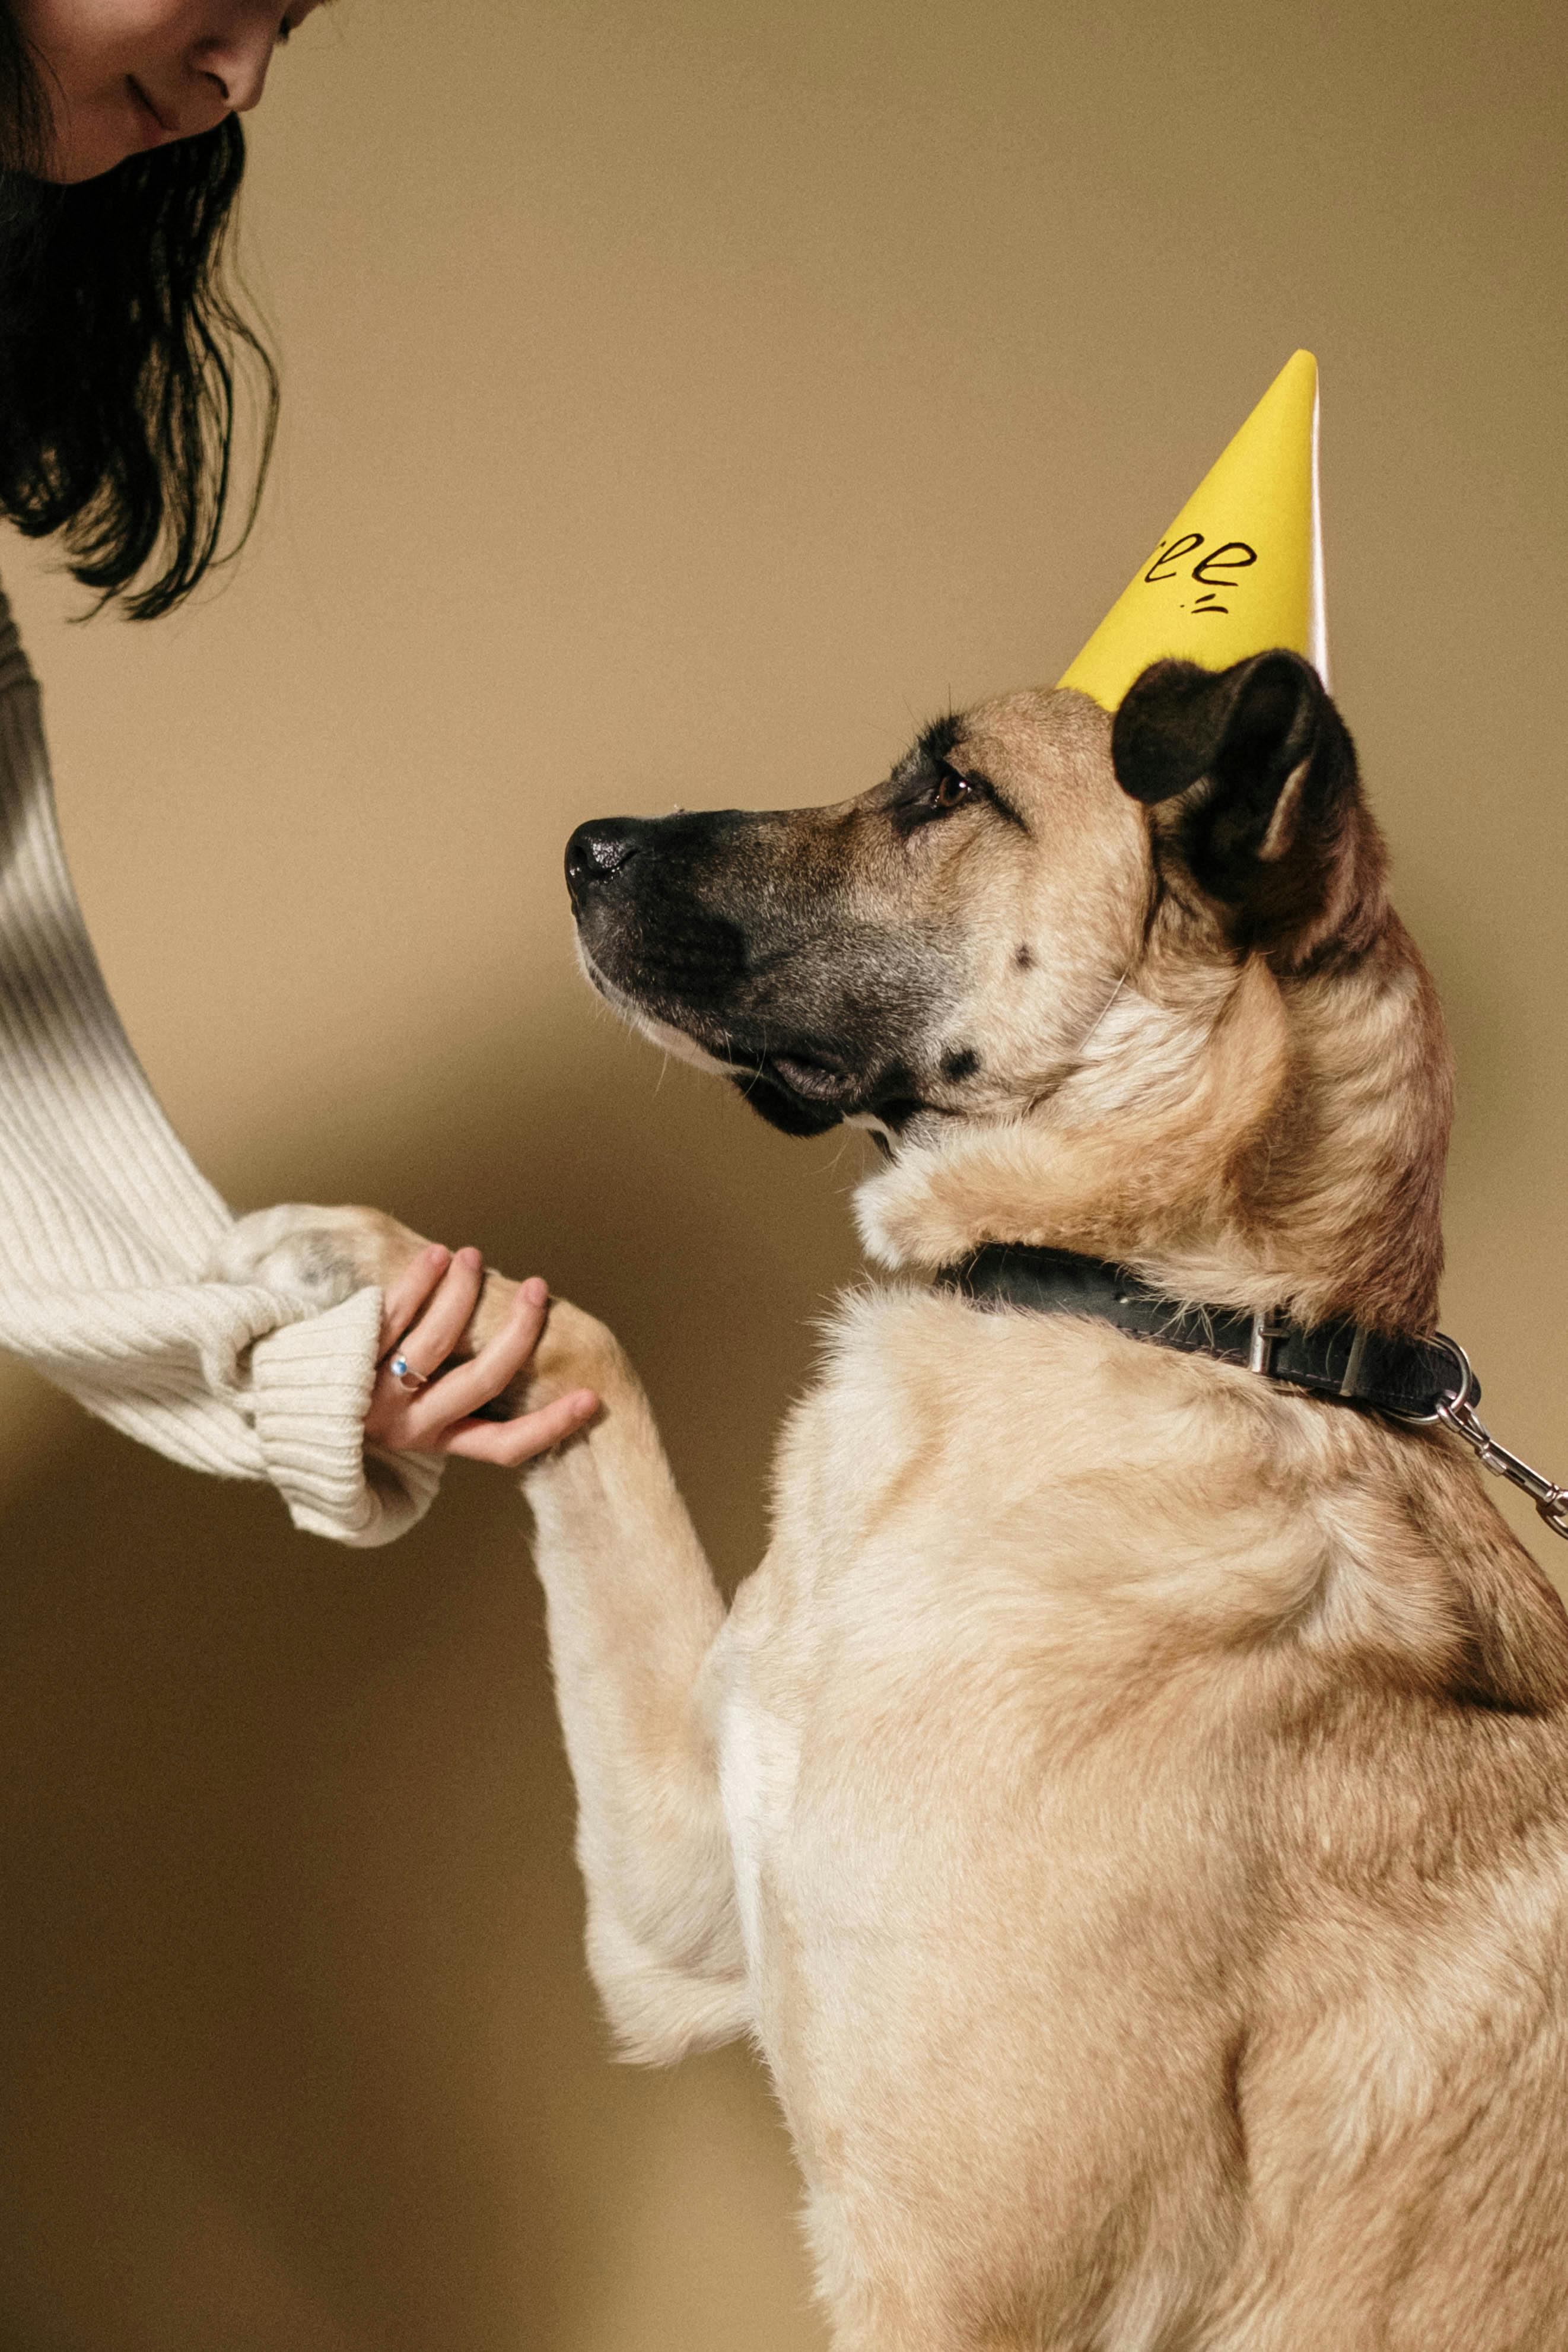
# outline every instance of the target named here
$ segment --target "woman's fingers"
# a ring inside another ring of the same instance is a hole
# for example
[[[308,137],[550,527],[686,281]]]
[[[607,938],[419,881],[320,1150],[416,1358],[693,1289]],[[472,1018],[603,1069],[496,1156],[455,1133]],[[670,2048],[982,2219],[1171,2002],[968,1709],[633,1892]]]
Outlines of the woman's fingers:
[[[418,1408],[434,1386],[431,1376],[451,1352],[471,1318],[484,1278],[481,1253],[470,1247],[455,1254],[434,1244],[422,1252],[385,1292],[381,1336],[382,1354],[365,1420],[366,1438],[391,1450],[429,1450],[423,1442],[429,1430],[454,1417],[448,1414],[415,1420]]]
[[[452,1252],[441,1244],[430,1244],[384,1289],[382,1324],[378,1355],[384,1355],[403,1334],[436,1287],[452,1262]]]
[[[468,1246],[455,1253],[414,1322],[404,1328],[398,1349],[411,1370],[429,1381],[458,1344],[471,1319],[483,1286],[484,1271],[481,1252]]]
[[[520,1284],[502,1328],[474,1359],[449,1370],[422,1392],[411,1414],[411,1424],[433,1430],[468,1417],[498,1396],[528,1361],[543,1329],[549,1305],[548,1285],[537,1276]],[[420,1339],[440,1306],[440,1297],[418,1327]]]
[[[514,1468],[562,1441],[591,1420],[601,1400],[590,1390],[576,1390],[528,1414],[502,1422],[476,1417],[525,1370],[544,1328],[549,1304],[548,1285],[537,1276],[519,1285],[503,1325],[477,1355],[410,1391],[384,1361],[378,1375],[365,1424],[369,1440],[390,1449],[460,1456]],[[388,1297],[387,1322],[395,1362],[405,1360],[410,1372],[432,1371],[449,1357],[471,1320],[484,1278],[479,1252],[462,1250],[455,1255],[431,1248],[411,1267]]]
[[[441,1451],[502,1467],[516,1467],[555,1446],[585,1424],[599,1409],[600,1400],[592,1391],[575,1391],[526,1415],[500,1423],[480,1420],[462,1422],[447,1431]]]

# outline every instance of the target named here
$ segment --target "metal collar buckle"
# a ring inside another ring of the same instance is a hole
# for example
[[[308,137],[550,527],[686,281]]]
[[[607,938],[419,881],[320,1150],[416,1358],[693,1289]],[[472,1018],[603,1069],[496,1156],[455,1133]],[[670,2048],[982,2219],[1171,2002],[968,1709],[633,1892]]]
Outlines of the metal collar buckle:
[[[1507,1479],[1531,1496],[1540,1516],[1555,1533],[1568,1540],[1568,1487],[1557,1486],[1498,1443],[1481,1421],[1470,1400],[1476,1390],[1475,1377],[1464,1349],[1447,1334],[1437,1333],[1435,1340],[1453,1355],[1459,1382],[1453,1394],[1439,1399],[1432,1411],[1422,1413],[1401,1413],[1398,1417],[1424,1426],[1440,1423],[1470,1447],[1485,1470]]]
[[[1288,1319],[1271,1308],[1252,1316],[1248,1366],[1253,1371],[1271,1376],[1274,1369],[1274,1348],[1280,1340],[1289,1336],[1291,1326]]]

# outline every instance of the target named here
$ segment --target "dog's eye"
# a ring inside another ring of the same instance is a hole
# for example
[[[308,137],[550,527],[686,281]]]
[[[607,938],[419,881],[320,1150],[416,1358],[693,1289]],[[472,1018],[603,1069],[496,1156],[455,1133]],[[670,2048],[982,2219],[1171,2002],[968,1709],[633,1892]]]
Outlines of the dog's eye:
[[[951,767],[943,766],[931,795],[934,805],[944,810],[949,810],[978,796],[978,787]]]

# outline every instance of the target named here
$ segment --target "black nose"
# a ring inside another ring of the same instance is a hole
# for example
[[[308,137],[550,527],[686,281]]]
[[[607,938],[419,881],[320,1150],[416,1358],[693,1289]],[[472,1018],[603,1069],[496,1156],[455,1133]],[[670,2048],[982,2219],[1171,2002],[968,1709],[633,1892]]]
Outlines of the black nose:
[[[612,818],[590,822],[578,827],[569,840],[564,858],[567,884],[573,896],[616,873],[635,854],[643,822],[629,818]]]

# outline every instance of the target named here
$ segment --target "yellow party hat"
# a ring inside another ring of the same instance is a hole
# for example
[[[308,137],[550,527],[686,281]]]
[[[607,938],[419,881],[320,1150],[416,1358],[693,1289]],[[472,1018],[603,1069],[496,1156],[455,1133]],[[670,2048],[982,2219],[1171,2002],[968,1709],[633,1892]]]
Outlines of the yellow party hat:
[[[1156,659],[1176,656],[1217,670],[1266,649],[1284,646],[1306,656],[1329,684],[1319,499],[1317,364],[1312,354],[1299,350],[1287,363],[1059,683],[1078,689],[1113,711],[1143,668]]]

